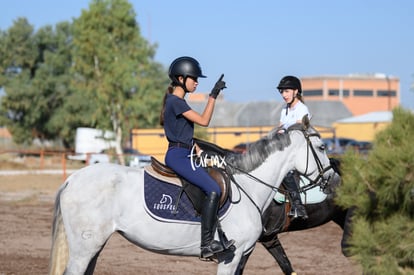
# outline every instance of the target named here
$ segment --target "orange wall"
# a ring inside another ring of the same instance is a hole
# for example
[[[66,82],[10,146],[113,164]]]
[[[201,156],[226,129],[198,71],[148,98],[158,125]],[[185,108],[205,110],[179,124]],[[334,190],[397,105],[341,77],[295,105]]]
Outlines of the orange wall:
[[[376,111],[390,111],[400,105],[400,96],[399,79],[394,77],[387,78],[385,77],[353,77],[349,76],[341,77],[335,77],[329,76],[327,77],[305,77],[301,79],[303,90],[323,90],[323,96],[305,96],[305,101],[319,100],[334,101],[342,101],[354,116],[368,113]],[[328,94],[330,89],[343,90],[349,90],[349,96],[347,97],[333,96]],[[353,90],[373,90],[373,96],[353,96]],[[382,96],[377,96],[377,91],[389,91],[387,90],[396,91],[396,96],[392,97]]]

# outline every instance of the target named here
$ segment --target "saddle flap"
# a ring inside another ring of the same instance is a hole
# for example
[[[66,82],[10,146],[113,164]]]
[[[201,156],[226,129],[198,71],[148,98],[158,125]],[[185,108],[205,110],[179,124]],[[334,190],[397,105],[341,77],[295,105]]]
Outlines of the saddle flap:
[[[225,202],[228,197],[230,188],[229,178],[228,176],[223,169],[221,169],[214,167],[209,167],[208,171],[210,176],[216,181],[220,188],[221,192],[220,202],[219,205],[222,206]]]

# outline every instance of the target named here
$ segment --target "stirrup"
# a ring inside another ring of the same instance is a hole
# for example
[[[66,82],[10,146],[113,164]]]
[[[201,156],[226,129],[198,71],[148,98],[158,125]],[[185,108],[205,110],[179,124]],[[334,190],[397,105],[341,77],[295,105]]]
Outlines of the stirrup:
[[[236,240],[228,240],[228,239],[225,233],[222,229],[220,221],[218,221],[217,228],[217,230],[219,237],[221,243],[225,249],[229,249],[230,247],[234,245],[235,241]]]
[[[211,243],[206,246],[201,247],[200,258],[203,259],[208,259],[212,257],[216,254],[224,251],[225,249],[225,247],[219,241],[213,240]]]
[[[218,223],[217,229],[219,237],[221,243],[224,248],[225,249],[229,249],[235,242],[235,240],[228,240],[228,239],[221,227],[221,225],[222,224]]]
[[[202,261],[212,261],[218,264],[222,262],[227,263],[231,262],[233,259],[235,255],[236,247],[233,245],[229,247],[229,248],[217,253],[212,256],[207,258],[202,258],[200,255],[199,259]]]

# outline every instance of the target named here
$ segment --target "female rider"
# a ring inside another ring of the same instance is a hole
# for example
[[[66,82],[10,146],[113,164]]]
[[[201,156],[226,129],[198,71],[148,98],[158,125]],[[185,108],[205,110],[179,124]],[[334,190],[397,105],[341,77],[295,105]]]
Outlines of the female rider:
[[[287,105],[282,109],[279,128],[285,130],[290,126],[296,123],[301,123],[304,116],[307,115],[310,120],[311,116],[310,113],[302,98],[302,89],[300,80],[294,76],[284,76],[277,87]],[[291,203],[291,209],[288,215],[294,218],[298,218],[307,219],[308,217],[306,210],[302,202],[298,187],[298,177],[296,176],[294,171],[290,171],[284,179],[283,184],[288,190]]]
[[[169,87],[164,98],[160,121],[164,128],[165,134],[169,143],[168,149],[165,158],[166,165],[173,169],[176,173],[191,183],[202,189],[206,196],[201,215],[201,258],[210,258],[215,254],[223,251],[230,247],[234,242],[233,240],[227,241],[218,241],[214,240],[214,236],[217,224],[217,214],[221,192],[218,184],[209,175],[204,168],[196,165],[192,165],[192,159],[191,154],[193,146],[199,147],[193,142],[194,128],[194,123],[204,127],[208,126],[212,117],[216,99],[222,89],[226,88],[225,83],[221,77],[216,83],[209,96],[207,104],[202,114],[192,110],[185,100],[186,93],[192,93],[196,90],[198,83],[198,78],[205,78],[202,72],[198,61],[191,57],[184,56],[174,60],[170,66],[169,71],[169,77],[172,82]],[[201,150],[196,153],[200,156]]]

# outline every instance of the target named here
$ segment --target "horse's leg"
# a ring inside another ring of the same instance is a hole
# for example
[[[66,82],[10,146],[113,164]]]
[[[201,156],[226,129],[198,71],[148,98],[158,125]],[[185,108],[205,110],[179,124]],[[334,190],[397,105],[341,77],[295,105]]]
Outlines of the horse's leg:
[[[94,272],[96,266],[97,260],[99,256],[101,251],[102,251],[103,247],[102,248],[102,249],[96,253],[94,257],[91,260],[88,265],[86,272],[83,274],[88,275],[92,275]]]
[[[278,238],[277,233],[283,232],[287,222],[286,217],[287,211],[285,204],[278,204],[273,200],[262,216],[262,220],[264,227],[266,230],[259,239],[262,244],[267,250],[274,258],[277,262],[279,266],[285,274],[292,274],[294,271],[290,262]],[[313,212],[308,210],[309,214],[311,217]]]
[[[71,198],[62,198],[62,203],[61,203],[63,219],[69,248],[69,258],[65,273],[65,275],[74,274],[84,274],[88,272],[92,274],[94,270],[99,253],[104,247],[106,243],[114,231],[112,220],[111,216],[107,214],[108,205],[101,205],[100,208],[92,206],[87,203],[79,204],[75,208],[71,203]]]
[[[232,251],[233,255],[232,257],[228,257],[227,260],[221,261],[219,262],[217,270],[217,275],[239,274],[241,274],[241,273],[237,273],[240,266],[242,266],[242,271],[240,272],[243,272],[244,267],[245,263],[244,264],[242,263],[243,259],[243,256],[246,255],[250,254],[254,250],[255,244],[254,242],[253,246],[251,246],[247,248],[242,246],[243,247],[238,247],[234,250]]]
[[[64,189],[64,187],[59,190],[59,191],[56,197],[54,213],[52,240],[52,245],[49,268],[49,274],[53,275],[56,274],[92,274],[96,265],[97,258],[104,245],[97,251],[92,250],[89,254],[89,258],[87,253],[89,250],[87,247],[75,246],[72,241],[71,245],[70,243],[71,249],[69,250],[67,231],[63,222],[61,204],[60,206],[61,198],[61,193]],[[83,233],[82,238],[87,238],[87,234]],[[80,256],[78,258],[74,256],[74,255]],[[71,232],[69,229],[69,235]],[[68,239],[74,239],[73,237]]]
[[[93,209],[87,205],[83,205],[83,211],[81,215],[77,212],[75,207],[70,208],[66,208],[66,213],[64,217],[66,234],[69,248],[69,260],[66,268],[65,275],[74,274],[92,274],[94,270],[99,254],[114,231],[113,225],[108,217],[104,218],[105,214],[100,210]],[[64,209],[62,204],[62,214]]]
[[[93,274],[96,264],[98,257],[100,253],[104,247],[109,236],[105,240],[98,237],[95,239],[92,237],[86,240],[81,237],[71,241],[69,245],[70,247],[69,259],[68,264],[66,268],[65,275],[74,274]]]
[[[242,256],[241,260],[240,260],[239,264],[235,273],[235,275],[242,275],[244,271],[244,269],[250,256],[253,253],[251,252],[247,254]]]
[[[356,208],[350,208],[349,210],[348,208],[346,215],[343,230],[343,234],[341,242],[341,247],[343,255],[347,257],[351,256],[349,249],[348,239],[350,238],[351,234],[351,227],[352,215],[355,209]]]
[[[269,240],[261,240],[262,245],[266,248],[268,252],[272,255],[279,265],[282,270],[285,274],[294,274],[294,271],[290,262],[284,250],[284,249],[279,240],[277,234],[275,234],[273,238]]]

